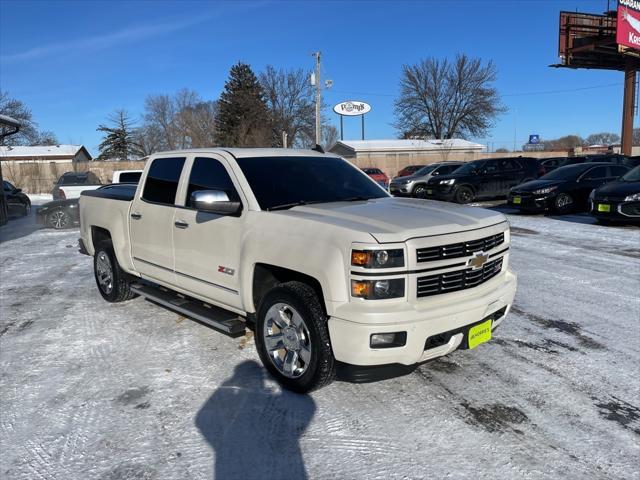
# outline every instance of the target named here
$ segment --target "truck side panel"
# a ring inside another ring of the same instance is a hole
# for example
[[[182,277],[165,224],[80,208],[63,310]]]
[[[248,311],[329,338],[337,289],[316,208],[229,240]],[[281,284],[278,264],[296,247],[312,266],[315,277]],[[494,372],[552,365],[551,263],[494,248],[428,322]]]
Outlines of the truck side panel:
[[[132,261],[129,236],[129,218],[131,201],[100,197],[82,195],[80,201],[80,212],[81,236],[89,254],[94,255],[95,249],[91,233],[93,227],[103,228],[110,233],[116,257],[122,269],[129,273],[136,274]]]

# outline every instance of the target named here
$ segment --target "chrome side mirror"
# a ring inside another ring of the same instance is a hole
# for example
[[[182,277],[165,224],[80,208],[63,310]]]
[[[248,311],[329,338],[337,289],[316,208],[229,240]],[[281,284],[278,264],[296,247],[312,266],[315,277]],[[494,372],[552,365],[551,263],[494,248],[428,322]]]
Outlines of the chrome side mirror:
[[[192,193],[190,199],[190,206],[196,210],[223,215],[238,215],[242,208],[242,204],[238,201],[230,201],[226,192],[221,190],[200,190]]]

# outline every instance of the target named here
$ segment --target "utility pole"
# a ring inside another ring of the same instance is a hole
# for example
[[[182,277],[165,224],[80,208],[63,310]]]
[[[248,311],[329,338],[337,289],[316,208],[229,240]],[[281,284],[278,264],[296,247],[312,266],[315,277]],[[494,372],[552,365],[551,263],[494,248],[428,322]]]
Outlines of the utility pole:
[[[316,145],[321,145],[321,80],[320,76],[321,56],[321,52],[319,51],[312,54],[316,59],[315,75],[312,78],[312,85],[315,85],[316,91],[315,114],[316,115],[315,120],[315,141]]]

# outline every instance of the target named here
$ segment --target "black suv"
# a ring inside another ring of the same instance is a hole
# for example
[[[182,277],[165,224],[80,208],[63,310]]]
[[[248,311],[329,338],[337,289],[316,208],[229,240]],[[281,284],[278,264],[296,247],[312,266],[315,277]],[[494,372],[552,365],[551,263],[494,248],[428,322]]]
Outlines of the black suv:
[[[448,175],[443,175],[430,179],[427,185],[426,197],[440,200],[453,201],[460,203],[468,203],[478,199],[506,196],[511,188],[524,182],[538,178],[544,171],[537,159],[528,157],[509,157],[502,158],[473,161],[463,165],[452,173]]]

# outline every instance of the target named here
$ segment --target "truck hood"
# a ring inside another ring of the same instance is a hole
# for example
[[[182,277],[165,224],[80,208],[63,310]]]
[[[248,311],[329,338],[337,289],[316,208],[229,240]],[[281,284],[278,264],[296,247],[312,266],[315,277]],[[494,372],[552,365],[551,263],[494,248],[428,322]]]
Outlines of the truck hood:
[[[277,213],[297,218],[301,218],[322,223],[330,224],[371,234],[380,243],[403,242],[412,238],[440,235],[476,229],[490,226],[506,221],[504,215],[490,210],[442,202],[386,197],[364,201],[328,203],[294,207]]]

